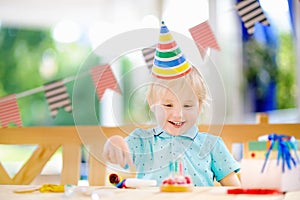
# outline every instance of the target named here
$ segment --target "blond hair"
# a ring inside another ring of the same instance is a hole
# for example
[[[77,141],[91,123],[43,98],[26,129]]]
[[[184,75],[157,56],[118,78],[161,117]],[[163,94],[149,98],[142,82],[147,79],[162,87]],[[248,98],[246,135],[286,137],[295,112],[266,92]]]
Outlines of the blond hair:
[[[179,78],[168,80],[161,79],[153,77],[153,80],[148,90],[147,99],[148,102],[150,106],[155,102],[162,96],[166,89],[177,87],[176,90],[178,89],[178,86],[182,87],[186,84],[191,87],[191,88],[197,97],[199,102],[199,106],[201,107],[205,101],[206,100],[207,92],[206,86],[203,79],[201,74],[196,67],[193,66],[190,72],[184,76]]]

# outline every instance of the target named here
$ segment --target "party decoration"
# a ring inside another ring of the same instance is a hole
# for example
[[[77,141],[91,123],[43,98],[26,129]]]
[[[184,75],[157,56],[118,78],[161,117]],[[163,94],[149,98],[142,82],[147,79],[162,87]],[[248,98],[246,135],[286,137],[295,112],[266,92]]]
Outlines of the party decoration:
[[[134,178],[129,178],[123,179],[120,175],[113,173],[109,175],[109,182],[114,186],[118,188],[131,188],[148,187],[152,187],[157,185],[157,181],[155,180],[149,180]]]
[[[51,112],[51,116],[54,117],[56,117],[59,108],[64,108],[65,111],[70,112],[72,111],[72,108],[68,93],[63,81],[57,81],[52,83],[46,84],[44,86],[45,92],[45,96],[49,105],[49,108]]]
[[[238,13],[240,16],[249,35],[251,35],[254,33],[255,29],[254,27],[255,23],[259,22],[263,24],[268,26],[270,25],[261,7],[260,3],[256,0],[244,0],[236,4],[236,8]]]
[[[114,76],[110,66],[108,65],[102,65],[94,67],[90,70],[90,73],[98,95],[98,99],[101,100],[106,89],[110,88],[111,89],[119,93],[121,93],[120,89]]]
[[[244,154],[244,157],[241,161],[241,169],[240,177],[243,190],[253,189],[267,189],[276,190],[280,192],[296,191],[300,189],[300,162],[298,154],[299,154],[299,146],[300,142],[295,137],[282,134],[271,133],[273,134],[269,134],[260,136],[257,141],[249,141],[247,145],[250,155]],[[256,191],[254,190],[253,193],[257,193],[262,191]],[[271,193],[273,191],[267,191]]]
[[[293,137],[285,135],[271,134],[268,137],[268,139],[271,143],[269,148],[267,152],[266,151],[265,160],[263,166],[261,170],[262,174],[264,172],[266,164],[268,160],[270,153],[274,147],[275,142],[278,142],[277,148],[278,152],[277,160],[277,164],[278,166],[281,160],[282,166],[282,172],[285,172],[285,166],[287,166],[289,170],[290,168],[291,170],[292,166],[296,166],[298,162],[300,165],[300,161],[297,153],[297,149],[295,145],[294,146],[295,138]],[[292,157],[291,151],[293,151],[295,155],[296,159]]]
[[[170,161],[169,165],[169,169],[170,175],[163,180],[161,185],[160,187],[160,191],[163,192],[190,192],[192,191],[194,186],[192,182],[192,180],[189,175],[184,175],[183,168],[183,164],[181,159],[174,161]]]
[[[160,30],[159,41],[157,45],[156,51],[153,63],[152,72],[153,75],[159,78],[164,79],[173,79],[184,76],[185,74],[189,73],[192,67],[188,62],[175,41],[172,36],[166,25],[162,22]]]
[[[21,98],[41,92],[45,92],[45,98],[49,106],[50,113],[52,117],[56,117],[58,113],[59,108],[61,108],[68,112],[72,112],[72,106],[65,84],[87,75],[90,75],[95,87],[100,102],[106,89],[111,89],[119,93],[121,93],[120,87],[119,87],[109,64],[101,65],[92,67],[89,71],[83,73],[78,76],[73,76],[67,77],[58,81],[54,81],[43,85],[17,94],[13,94],[6,97],[0,97],[0,123],[2,127],[7,127],[9,123],[15,123],[18,127],[22,126],[22,121],[20,117],[18,105],[16,100]],[[141,50],[146,63],[149,69],[152,68],[152,74],[158,78],[167,79],[173,79],[184,76],[191,71],[192,67],[190,63],[186,59],[164,22],[162,22],[160,32],[158,44],[152,46],[146,47]],[[206,45],[211,47],[213,45]]]
[[[19,194],[32,193],[38,191],[44,193],[48,192],[61,193],[65,192],[65,187],[64,185],[54,184],[44,184],[41,186],[34,187],[27,189],[17,189],[12,192]]]
[[[267,189],[253,188],[249,189],[237,188],[230,189],[232,188],[228,189],[227,190],[227,194],[232,194],[236,195],[238,194],[255,195],[275,195],[282,194],[282,192],[280,190],[276,189]]]
[[[1,126],[4,127],[8,127],[8,126],[10,122],[15,124],[19,127],[22,127],[22,122],[20,117],[19,108],[17,103],[16,96],[15,94],[12,94],[5,97],[0,98],[0,118]]]
[[[16,94],[11,95],[4,97],[0,97],[0,123],[2,127],[7,127],[10,122],[15,124],[20,127],[22,126],[22,122],[20,117],[18,105],[16,99],[25,97],[40,92],[45,92],[45,97],[49,106],[50,113],[52,117],[56,117],[58,113],[59,108],[63,108],[66,112],[72,112],[72,108],[71,101],[67,92],[67,88],[65,86],[66,83],[73,81],[78,77],[76,76],[70,76],[58,81],[53,81],[42,86],[35,88]],[[79,79],[80,78],[86,75],[90,75],[96,87],[96,90],[98,94],[99,100],[101,100],[103,94],[106,89],[110,88],[120,93],[121,93],[116,81],[111,70],[109,65],[103,65],[94,67],[88,72],[80,75]]]
[[[197,45],[202,58],[204,58],[207,50],[209,47],[218,50],[220,50],[220,48],[217,42],[209,24],[208,21],[206,21],[196,26],[189,29],[190,32],[193,38]]]
[[[155,54],[155,47],[153,46],[154,47],[143,48],[142,51],[143,56],[149,70],[150,69],[152,68],[153,61]]]

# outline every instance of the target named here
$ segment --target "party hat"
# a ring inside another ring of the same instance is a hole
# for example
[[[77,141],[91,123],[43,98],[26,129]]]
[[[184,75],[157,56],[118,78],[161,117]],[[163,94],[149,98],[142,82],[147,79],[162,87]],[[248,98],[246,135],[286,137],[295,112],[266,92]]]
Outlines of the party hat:
[[[153,61],[152,74],[157,77],[163,79],[173,79],[184,76],[186,74],[190,71],[192,67],[186,59],[177,44],[173,37],[169,31],[166,25],[162,22],[160,31],[159,40],[156,50],[155,56]]]

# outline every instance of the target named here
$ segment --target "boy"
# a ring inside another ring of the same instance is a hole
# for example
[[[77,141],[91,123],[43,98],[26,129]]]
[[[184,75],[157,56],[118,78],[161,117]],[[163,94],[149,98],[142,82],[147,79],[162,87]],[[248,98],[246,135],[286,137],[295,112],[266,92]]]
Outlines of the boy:
[[[169,174],[169,163],[180,159],[184,167],[184,173],[190,176],[195,186],[214,186],[214,178],[224,186],[241,186],[235,172],[239,171],[239,166],[232,156],[229,152],[221,138],[205,133],[199,132],[197,125],[202,106],[206,97],[206,90],[204,82],[199,71],[188,62],[177,45],[167,27],[162,23],[160,34],[152,69],[153,81],[149,88],[147,99],[150,109],[154,113],[158,126],[148,130],[140,129],[136,129],[125,139],[119,136],[113,136],[109,138],[104,147],[104,158],[110,162],[121,165],[123,167],[136,165],[137,178],[154,179],[161,183]]]

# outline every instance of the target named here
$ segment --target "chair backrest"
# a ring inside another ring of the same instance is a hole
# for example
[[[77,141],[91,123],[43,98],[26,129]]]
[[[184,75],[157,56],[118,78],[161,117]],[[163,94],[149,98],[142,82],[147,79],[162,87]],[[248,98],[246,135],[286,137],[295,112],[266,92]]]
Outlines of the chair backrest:
[[[32,144],[38,146],[31,156],[13,178],[10,177],[2,165],[0,159],[0,184],[29,184],[38,176],[45,165],[57,150],[62,146],[62,159],[63,161],[60,179],[61,184],[77,184],[80,177],[81,149],[83,144],[89,149],[89,153],[88,174],[89,185],[105,185],[106,171],[106,164],[98,159],[101,155],[101,150],[106,138],[117,134],[122,136],[126,136],[125,132],[127,133],[134,130],[134,126],[114,127],[88,126],[60,126],[58,127],[33,127],[11,128],[0,128],[0,144],[13,145],[25,145]],[[209,125],[199,125],[199,131],[212,132],[221,136],[230,151],[232,143],[244,143],[245,147],[244,150],[247,151],[247,141],[256,140],[259,136],[272,133],[280,133],[295,136],[298,140],[300,137],[300,123],[294,124],[268,124],[268,115],[259,115],[259,119],[257,124],[241,124]]]

